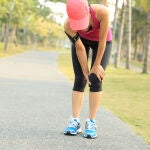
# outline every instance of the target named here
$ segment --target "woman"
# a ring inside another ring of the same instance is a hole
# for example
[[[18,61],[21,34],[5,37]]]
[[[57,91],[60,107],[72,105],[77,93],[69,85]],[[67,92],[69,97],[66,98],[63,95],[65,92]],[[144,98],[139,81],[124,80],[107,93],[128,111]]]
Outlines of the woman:
[[[75,135],[81,132],[81,124],[79,118],[83,100],[83,96],[86,83],[88,83],[90,91],[89,94],[89,114],[88,118],[85,123],[85,130],[83,136],[87,138],[97,138],[96,127],[96,120],[95,122],[96,115],[99,105],[102,94],[102,81],[105,75],[105,70],[110,56],[111,50],[111,44],[112,38],[111,31],[109,27],[109,12],[107,8],[103,5],[98,4],[94,4],[88,5],[87,0],[68,0],[66,4],[66,8],[68,16],[64,24],[64,28],[65,32],[71,41],[72,43],[72,60],[75,77],[72,95],[72,114],[73,118],[70,123],[67,127],[64,132],[65,135]],[[92,49],[92,61],[90,70],[88,67],[88,61],[89,49]]]

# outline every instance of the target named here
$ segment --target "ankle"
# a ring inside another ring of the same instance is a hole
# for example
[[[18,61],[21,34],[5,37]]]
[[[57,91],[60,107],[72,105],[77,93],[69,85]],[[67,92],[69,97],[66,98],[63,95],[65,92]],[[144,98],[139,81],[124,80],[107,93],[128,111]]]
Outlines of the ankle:
[[[97,121],[93,118],[89,118],[86,120],[94,123]]]
[[[78,118],[74,118],[73,116],[72,120],[77,120],[75,121],[80,122],[80,119]]]

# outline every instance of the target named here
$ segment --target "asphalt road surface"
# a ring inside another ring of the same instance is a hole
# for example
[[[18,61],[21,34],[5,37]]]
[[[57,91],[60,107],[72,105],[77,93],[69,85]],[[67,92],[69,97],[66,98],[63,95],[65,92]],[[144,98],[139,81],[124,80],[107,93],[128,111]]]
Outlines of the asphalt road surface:
[[[144,142],[144,141],[140,136],[135,134],[133,130],[126,124],[103,107],[100,107],[97,114],[98,138],[94,139],[89,139],[83,138],[82,133],[76,136],[66,136],[62,133],[69,121],[71,114],[71,96],[72,84],[60,71],[57,64],[58,52],[29,51],[25,53],[19,54],[6,58],[0,59],[0,150],[150,150],[150,146]],[[88,99],[86,95],[81,114],[82,129],[84,130],[84,123],[88,116]]]

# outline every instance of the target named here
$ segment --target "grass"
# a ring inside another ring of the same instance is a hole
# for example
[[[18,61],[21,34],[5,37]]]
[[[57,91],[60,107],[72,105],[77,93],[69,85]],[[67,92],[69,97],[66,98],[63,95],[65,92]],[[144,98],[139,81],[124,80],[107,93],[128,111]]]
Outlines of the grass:
[[[0,43],[0,58],[9,56],[19,53],[24,52],[30,48],[26,46],[27,47],[20,45],[16,46],[13,44],[9,44],[8,47],[7,51],[8,52],[4,51],[4,43]]]
[[[110,110],[120,118],[124,121],[131,125],[137,133],[143,136],[146,141],[150,143],[150,75],[148,74],[143,74],[134,72],[129,70],[121,69],[116,69],[112,67],[109,66],[107,70],[107,75],[104,82],[104,92],[102,101],[102,105]]]
[[[137,67],[142,68],[143,68],[143,63],[145,62],[141,62],[136,60],[131,60],[131,64]],[[125,63],[126,61],[124,57],[123,59],[120,60]],[[148,65],[148,73],[150,70],[150,65]]]
[[[103,89],[104,89],[101,104],[103,106],[109,110],[114,114],[133,128],[137,134],[142,135],[146,142],[150,143],[150,74],[143,74],[124,69],[122,68],[116,69],[112,66],[108,66],[107,70],[106,71],[106,76],[104,80]],[[58,60],[58,63],[61,70],[64,74],[66,76],[72,81],[73,81],[73,73],[72,69],[70,53],[65,53],[67,54],[61,54]]]
[[[27,46],[25,45],[20,45],[16,46],[12,43],[10,43],[8,44],[8,48],[7,52],[5,51],[4,50],[4,43],[0,42],[0,58],[10,56],[15,54],[24,52],[28,50],[32,50],[45,51],[52,51],[65,52],[68,50],[66,49],[61,47],[57,47],[55,48],[50,46],[34,45]]]

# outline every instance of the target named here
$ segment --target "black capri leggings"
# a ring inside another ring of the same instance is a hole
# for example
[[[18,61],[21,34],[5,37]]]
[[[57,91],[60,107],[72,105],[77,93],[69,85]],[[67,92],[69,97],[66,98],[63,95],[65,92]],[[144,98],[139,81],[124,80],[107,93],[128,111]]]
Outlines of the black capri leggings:
[[[76,54],[76,50],[74,45],[72,45],[72,59],[74,74],[75,76],[73,90],[76,91],[84,92],[84,91],[86,84],[86,80],[84,76],[79,62]],[[82,41],[85,47],[86,51],[87,59],[89,58],[89,51],[91,48],[92,52],[92,54],[91,69],[93,65],[96,58],[98,46],[98,42],[86,40],[86,39],[81,38]],[[102,91],[102,81],[99,81],[99,80],[96,75],[92,73],[89,77],[90,83],[91,81],[90,90],[91,92],[95,92]],[[106,42],[106,47],[102,58],[101,65],[103,68],[105,70],[109,62],[109,60],[111,52],[112,42],[110,41],[108,42]]]

